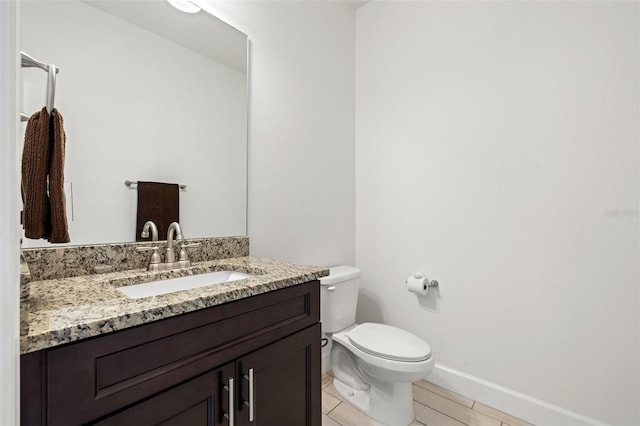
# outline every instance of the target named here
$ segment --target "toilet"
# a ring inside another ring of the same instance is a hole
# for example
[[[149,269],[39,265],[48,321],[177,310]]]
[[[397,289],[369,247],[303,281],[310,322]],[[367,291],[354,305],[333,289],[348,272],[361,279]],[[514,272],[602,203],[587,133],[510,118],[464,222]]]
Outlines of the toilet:
[[[334,378],[333,382],[336,389],[343,398],[368,416],[388,426],[406,426],[412,423],[414,418],[412,391],[412,382],[423,379],[433,368],[434,362],[429,345],[418,337],[406,331],[389,325],[373,323],[356,324],[355,319],[360,273],[359,268],[343,265],[330,268],[330,275],[321,279],[321,316],[322,330],[328,341],[330,348],[330,363]]]

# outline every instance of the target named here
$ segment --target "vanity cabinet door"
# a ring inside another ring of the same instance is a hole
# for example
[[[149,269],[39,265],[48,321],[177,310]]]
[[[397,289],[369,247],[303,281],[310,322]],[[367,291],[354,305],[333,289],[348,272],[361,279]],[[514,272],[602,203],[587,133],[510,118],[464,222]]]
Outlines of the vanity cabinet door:
[[[239,382],[239,395],[241,403],[237,406],[236,426],[321,426],[321,375],[320,342],[321,338],[320,323],[310,327],[240,358],[236,362],[236,376]]]
[[[233,379],[234,369],[235,364],[231,363],[204,374],[172,388],[109,417],[92,424],[103,426],[139,426],[152,425],[175,426],[220,426],[229,424],[227,418],[229,403],[229,378]]]

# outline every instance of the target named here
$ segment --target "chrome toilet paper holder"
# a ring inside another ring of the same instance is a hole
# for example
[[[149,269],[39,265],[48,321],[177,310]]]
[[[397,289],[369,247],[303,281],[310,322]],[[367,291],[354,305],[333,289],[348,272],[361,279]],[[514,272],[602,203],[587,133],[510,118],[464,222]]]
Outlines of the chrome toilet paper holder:
[[[424,280],[422,282],[424,288],[432,288],[439,287],[439,284],[437,280],[432,280],[430,281],[427,277],[426,278],[422,272],[414,272],[411,277],[408,278],[405,283],[408,284],[409,278],[420,279]]]

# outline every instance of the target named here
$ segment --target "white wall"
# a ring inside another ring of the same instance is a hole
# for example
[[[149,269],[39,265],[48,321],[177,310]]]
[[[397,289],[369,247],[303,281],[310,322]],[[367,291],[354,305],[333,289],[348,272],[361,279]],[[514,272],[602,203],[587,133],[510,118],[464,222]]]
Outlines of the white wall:
[[[187,191],[180,191],[180,222],[186,237],[246,235],[246,165],[247,79],[245,74],[79,1],[28,1],[21,4],[21,49],[40,60],[54,62],[61,70],[57,78],[56,106],[64,118],[67,137],[66,181],[72,183],[74,221],[68,213],[71,245],[135,240],[137,191],[123,186],[126,179],[181,183],[187,185]],[[46,73],[36,68],[22,69],[24,94],[23,108],[28,115],[43,108],[46,90]],[[25,240],[24,247],[43,245],[43,240]],[[66,185],[67,197],[72,188]]]
[[[250,71],[249,146],[249,200],[248,225],[252,255],[327,266],[354,261],[355,208],[354,133],[354,9],[343,2],[199,1],[218,16],[248,34],[251,45]]]
[[[638,237],[639,155],[639,33],[638,2],[370,2],[358,10],[356,29],[356,263],[362,270],[363,285],[358,318],[380,320],[408,329],[428,341],[439,364],[540,400],[540,412],[514,406],[497,407],[527,416],[529,421],[549,424],[541,400],[553,404],[558,411],[570,410],[573,424],[590,421],[578,415],[618,425],[639,425],[639,241]],[[422,270],[440,282],[440,292],[422,300],[403,290],[404,279],[414,270]]]

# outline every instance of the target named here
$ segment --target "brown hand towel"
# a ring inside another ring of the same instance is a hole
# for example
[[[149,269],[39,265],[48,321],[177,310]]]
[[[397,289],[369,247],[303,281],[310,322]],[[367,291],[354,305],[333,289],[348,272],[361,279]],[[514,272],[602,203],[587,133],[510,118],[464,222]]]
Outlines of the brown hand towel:
[[[22,159],[22,195],[24,207],[23,225],[26,237],[36,239],[43,238],[52,243],[65,243],[70,242],[66,213],[66,203],[64,191],[64,168],[66,136],[64,130],[62,117],[55,108],[49,115],[44,107],[42,110],[33,114],[29,120],[25,132],[25,140]]]
[[[151,220],[157,225],[159,240],[166,240],[167,229],[170,223],[179,221],[179,188],[178,184],[139,181],[137,186],[138,196],[136,233],[136,241],[148,241],[150,238],[144,239],[140,236],[145,222]]]

